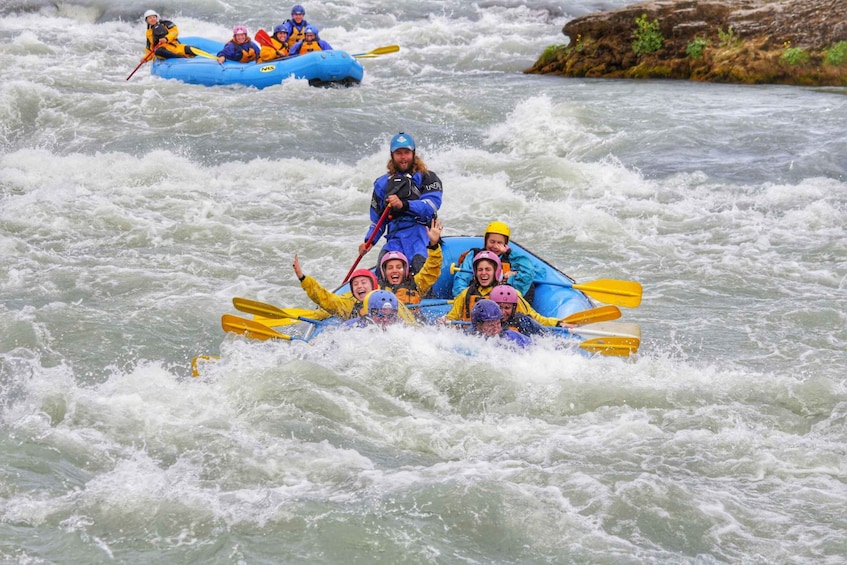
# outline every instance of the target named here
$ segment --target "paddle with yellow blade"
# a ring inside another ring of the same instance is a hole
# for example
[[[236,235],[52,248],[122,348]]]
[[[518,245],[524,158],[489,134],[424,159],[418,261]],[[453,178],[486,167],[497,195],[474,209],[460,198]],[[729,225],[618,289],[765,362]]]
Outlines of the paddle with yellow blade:
[[[191,50],[195,55],[206,58],[218,60],[216,56],[212,54],[193,46],[190,46]]]
[[[252,339],[263,341],[270,339],[279,339],[289,341],[297,340],[309,343],[307,340],[296,336],[291,336],[280,333],[267,326],[255,321],[242,318],[232,315],[226,314],[222,316],[222,326],[225,332],[230,333],[236,333]]]
[[[578,345],[582,349],[594,353],[598,353],[608,356],[614,356],[627,357],[636,353],[640,345],[640,339],[632,337],[599,337],[583,341]]]
[[[576,289],[597,300],[604,303],[633,308],[640,306],[642,295],[642,286],[639,282],[608,279],[602,279],[580,284],[566,282],[534,281],[535,284],[544,284]],[[450,267],[451,274],[462,271],[454,262]]]
[[[374,58],[381,55],[397,52],[401,49],[398,45],[388,45],[386,46],[379,47],[368,52],[364,53],[353,54],[352,57],[359,59],[362,58]]]
[[[238,310],[255,316],[254,320],[268,326],[278,326],[295,324],[299,322],[299,318],[308,318],[312,320],[322,320],[330,317],[330,314],[321,309],[314,309],[314,310],[295,308],[287,308],[283,309],[270,304],[243,298],[236,297],[232,299],[234,307]]]
[[[641,339],[641,330],[638,324],[618,322],[599,322],[572,328],[556,327],[546,328],[557,333],[574,334],[586,337],[624,337]]]
[[[621,318],[621,312],[618,307],[611,305],[607,305],[575,313],[570,315],[562,320],[566,323],[579,325],[590,324],[615,320]]]

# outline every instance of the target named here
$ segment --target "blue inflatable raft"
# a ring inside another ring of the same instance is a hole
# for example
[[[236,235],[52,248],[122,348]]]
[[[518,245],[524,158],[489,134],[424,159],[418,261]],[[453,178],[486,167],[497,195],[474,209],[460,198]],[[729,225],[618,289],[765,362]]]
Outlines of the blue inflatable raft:
[[[532,307],[542,315],[562,319],[572,314],[595,308],[594,303],[581,291],[573,288],[576,283],[570,277],[514,241],[510,241],[508,246],[525,254],[531,261],[535,269],[535,279],[531,300]],[[419,308],[426,320],[432,322],[448,313],[452,305],[453,268],[458,267],[460,255],[472,248],[483,248],[483,240],[482,236],[449,236],[442,239],[443,264],[441,274],[431,289],[427,298],[423,299]],[[314,325],[306,334],[307,339],[315,338],[322,328]],[[335,294],[342,294],[350,290],[349,283],[336,289]]]
[[[315,52],[262,63],[240,63],[229,61],[219,64],[216,59],[202,56],[188,59],[173,59],[157,60],[153,63],[151,73],[155,76],[167,79],[175,79],[190,84],[214,86],[240,84],[260,89],[279,84],[288,78],[305,79],[313,86],[330,86],[334,85],[349,86],[357,84],[362,80],[364,72],[362,65],[357,59],[345,51],[333,50]],[[214,55],[223,49],[223,43],[199,37],[180,38],[182,43],[196,47],[205,52]]]

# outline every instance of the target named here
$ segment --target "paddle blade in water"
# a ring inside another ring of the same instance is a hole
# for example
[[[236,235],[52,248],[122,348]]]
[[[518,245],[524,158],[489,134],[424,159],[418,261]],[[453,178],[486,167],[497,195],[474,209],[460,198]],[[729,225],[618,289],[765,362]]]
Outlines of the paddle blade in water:
[[[627,357],[636,353],[640,345],[640,340],[636,338],[622,337],[601,337],[584,341],[580,343],[580,348],[593,353],[599,353],[603,355]]]

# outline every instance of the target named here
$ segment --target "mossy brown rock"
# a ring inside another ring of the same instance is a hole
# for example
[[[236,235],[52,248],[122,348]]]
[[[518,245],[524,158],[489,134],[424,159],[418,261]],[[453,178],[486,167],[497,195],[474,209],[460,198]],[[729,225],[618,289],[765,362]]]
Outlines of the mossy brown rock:
[[[847,44],[838,42],[847,42],[847,7],[844,0],[656,0],[632,5],[613,11],[590,14],[569,21],[562,30],[569,40],[569,44],[549,47],[526,73],[557,74],[574,77],[639,78],[665,78],[753,84],[762,83],[847,86]],[[636,22],[643,14],[649,22],[657,22],[662,39],[661,48],[651,53],[636,54],[633,45],[639,27]]]

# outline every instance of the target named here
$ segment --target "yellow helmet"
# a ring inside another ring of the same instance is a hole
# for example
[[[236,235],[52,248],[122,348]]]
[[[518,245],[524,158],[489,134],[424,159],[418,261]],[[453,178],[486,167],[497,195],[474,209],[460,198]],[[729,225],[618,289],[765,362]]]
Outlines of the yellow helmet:
[[[489,224],[485,230],[485,234],[492,233],[503,235],[506,239],[506,243],[508,243],[510,238],[510,230],[507,224],[499,221],[494,221]]]

